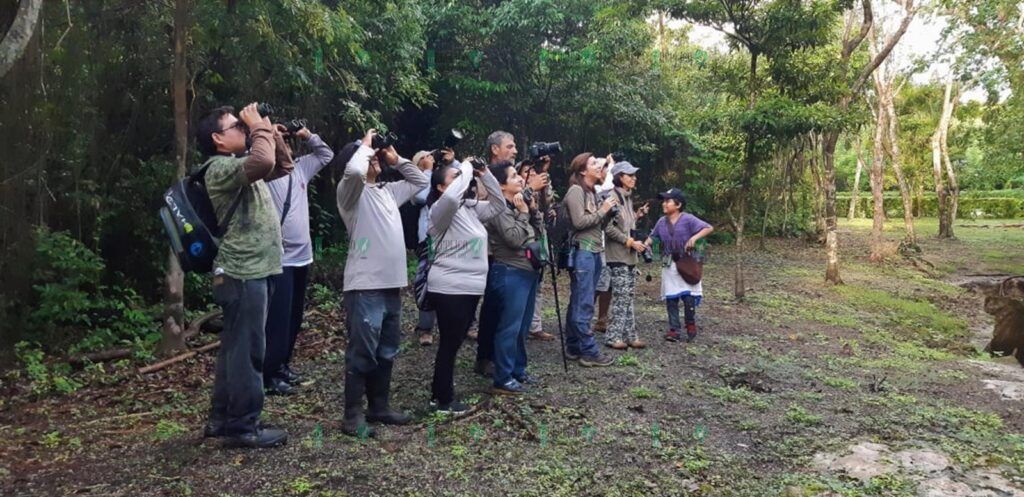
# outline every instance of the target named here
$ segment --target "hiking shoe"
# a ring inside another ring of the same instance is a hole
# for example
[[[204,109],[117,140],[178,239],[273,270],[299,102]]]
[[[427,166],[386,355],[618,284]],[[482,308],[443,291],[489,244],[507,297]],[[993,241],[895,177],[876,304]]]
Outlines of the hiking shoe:
[[[531,339],[543,341],[552,341],[556,338],[553,334],[545,332],[541,330],[542,331],[536,331],[528,333],[528,338]]]
[[[468,413],[471,409],[470,407],[458,401],[454,401],[443,404],[439,404],[435,401],[431,401],[431,406],[435,413],[447,414],[456,416]]]
[[[566,358],[571,361],[578,361],[580,358],[580,354],[572,353],[567,350],[565,353]]]
[[[608,342],[604,345],[613,349],[620,350],[624,350],[629,348],[625,341],[617,340],[612,342]]]
[[[527,387],[516,380],[512,379],[500,386],[496,386],[492,387],[492,393],[500,395],[520,395],[525,393],[528,391]]]
[[[417,333],[419,337],[418,342],[420,346],[431,346],[433,342],[431,330],[423,330],[417,329]]]
[[[674,329],[669,329],[665,336],[665,340],[672,342],[677,342],[681,339],[681,335],[679,330]]]
[[[234,435],[225,435],[223,444],[227,447],[244,448],[266,448],[275,447],[287,443],[287,434],[284,430],[275,428],[257,428],[256,431]]]
[[[265,381],[264,386],[265,394],[271,396],[289,396],[296,393],[295,387],[284,379],[279,377],[274,377]]]
[[[409,415],[400,411],[393,410],[389,408],[389,409],[376,413],[372,411],[366,414],[365,417],[366,421],[370,423],[378,423],[388,425],[406,425],[412,422],[412,417]]]
[[[541,381],[538,377],[531,375],[528,373],[521,377],[515,377],[515,380],[525,385],[540,385]]]
[[[293,386],[297,386],[303,383],[305,379],[303,375],[295,371],[287,364],[286,364],[281,367],[278,375],[291,385]]]
[[[639,339],[635,339],[637,340],[630,341],[628,344],[629,347],[637,349],[642,349],[646,347],[646,343]]]
[[[586,367],[604,367],[612,365],[614,361],[611,357],[598,353],[591,356],[581,356],[579,360],[580,365]]]
[[[696,338],[697,334],[697,326],[693,323],[687,323],[686,326],[687,342],[692,342]]]

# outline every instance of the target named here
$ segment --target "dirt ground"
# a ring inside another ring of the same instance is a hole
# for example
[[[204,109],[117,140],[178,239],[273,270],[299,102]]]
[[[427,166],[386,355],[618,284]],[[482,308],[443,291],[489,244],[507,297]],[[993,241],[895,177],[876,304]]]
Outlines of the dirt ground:
[[[957,228],[958,240],[937,241],[935,220],[919,221],[923,258],[916,263],[896,255],[880,266],[866,261],[869,221],[841,224],[843,287],[823,284],[824,256],[821,247],[796,240],[769,240],[747,254],[748,299],[740,303],[732,299],[732,250],[715,246],[705,273],[706,298],[698,310],[702,333],[693,344],[662,341],[666,321],[655,268],[645,266],[636,297],[637,325],[649,348],[614,353],[615,366],[585,370],[572,362],[564,373],[557,342],[529,342],[530,368],[544,384],[522,398],[490,398],[489,381],[471,372],[475,342],[464,344],[456,369],[457,392],[478,410],[456,421],[430,414],[427,408],[434,347],[420,348],[412,335],[413,305],[406,305],[406,342],[397,363],[392,402],[418,416],[413,426],[380,428],[378,439],[355,440],[340,434],[343,346],[338,297],[321,295],[310,307],[296,365],[314,381],[298,396],[268,398],[264,419],[290,431],[288,446],[270,450],[228,450],[200,437],[212,377],[213,355],[205,354],[157,373],[87,387],[63,397],[5,399],[0,410],[0,495],[208,496],[551,495],[578,496],[712,495],[716,496],[819,495],[1024,496],[1024,372],[1015,362],[990,358],[977,350],[992,322],[981,310],[982,299],[955,286],[970,274],[1024,274],[1024,228],[999,228],[1000,221],[973,221]],[[545,329],[557,333],[550,283],[546,278]],[[895,243],[903,234],[894,222],[885,235]],[[563,308],[569,292],[564,277],[559,292]]]

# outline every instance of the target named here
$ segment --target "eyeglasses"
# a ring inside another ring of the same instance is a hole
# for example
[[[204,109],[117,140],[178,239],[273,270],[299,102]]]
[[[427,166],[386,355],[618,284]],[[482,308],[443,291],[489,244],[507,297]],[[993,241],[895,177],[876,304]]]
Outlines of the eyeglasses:
[[[241,119],[235,122],[231,125],[216,132],[222,133],[230,129],[238,128],[239,131],[246,132],[246,124]]]

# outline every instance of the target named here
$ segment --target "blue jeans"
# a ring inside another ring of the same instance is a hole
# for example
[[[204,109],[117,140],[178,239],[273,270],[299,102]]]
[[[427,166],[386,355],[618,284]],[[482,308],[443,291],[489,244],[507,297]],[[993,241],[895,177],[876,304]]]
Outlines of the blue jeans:
[[[695,324],[695,308],[696,300],[694,296],[690,295],[686,295],[681,297],[666,299],[666,305],[668,316],[669,328],[678,331],[682,329],[680,324],[679,311],[679,301],[681,300],[684,305],[684,314],[685,324]]]
[[[263,377],[263,366],[265,350],[265,328],[269,303],[273,290],[273,283],[270,277],[247,280],[241,280],[218,274],[213,281],[213,299],[223,310],[224,327],[220,334],[221,345],[216,362],[210,416],[211,424],[222,426],[227,434],[253,433],[264,404]]]
[[[400,327],[401,307],[401,299],[400,288],[376,290],[356,290],[344,292],[344,302],[347,316],[348,338],[345,362],[347,371],[352,371],[361,375],[369,375],[374,373],[380,368],[389,368],[398,354],[401,337]]]
[[[490,266],[482,310],[480,334],[485,333],[485,326],[493,333],[494,386],[502,386],[513,378],[520,379],[525,377],[527,362],[526,341],[533,316],[539,280],[538,272],[512,267],[496,261]]]
[[[571,354],[592,357],[600,354],[591,327],[591,323],[594,313],[594,304],[597,282],[600,277],[602,266],[602,259],[600,253],[577,249],[575,251],[574,268],[571,272],[570,300],[566,318],[566,351]]]

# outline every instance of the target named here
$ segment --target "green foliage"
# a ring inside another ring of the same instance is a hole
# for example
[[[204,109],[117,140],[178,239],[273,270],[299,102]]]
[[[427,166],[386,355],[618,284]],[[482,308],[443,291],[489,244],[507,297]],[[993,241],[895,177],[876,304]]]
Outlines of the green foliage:
[[[65,232],[53,232],[40,227],[36,232],[37,259],[33,276],[33,287],[36,291],[35,305],[29,317],[34,336],[63,339],[71,342],[70,351],[94,350],[117,344],[146,345],[156,340],[155,322],[150,310],[144,308],[140,298],[133,290],[103,283],[104,263],[99,256]]]
[[[70,377],[70,367],[65,363],[50,365],[45,364],[45,354],[38,343],[20,342],[15,345],[15,356],[22,365],[24,373],[29,381],[31,392],[36,395],[43,395],[51,393],[68,394],[83,386]]]

